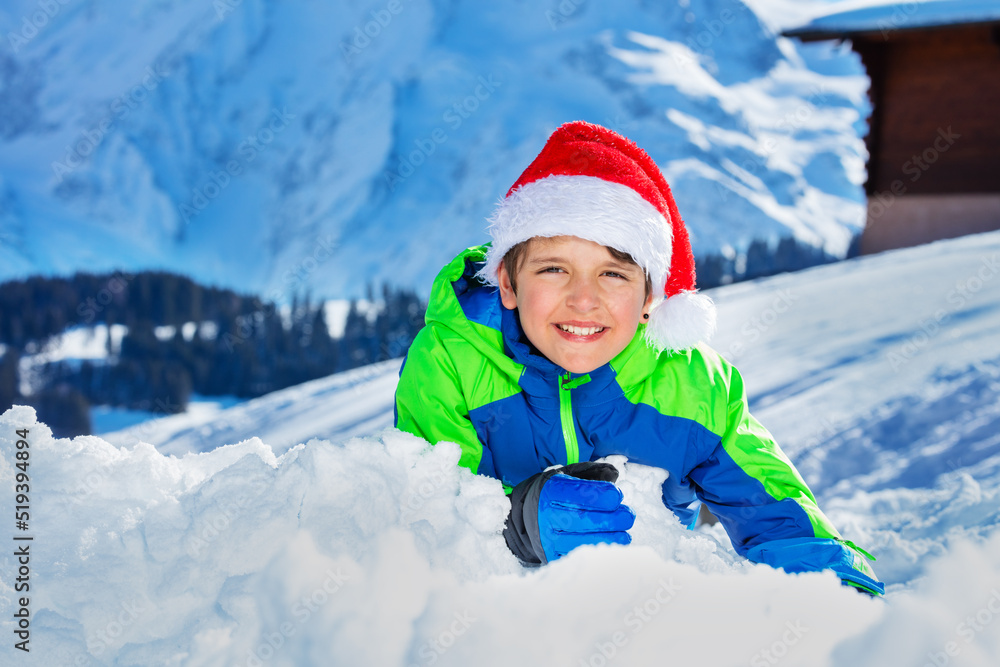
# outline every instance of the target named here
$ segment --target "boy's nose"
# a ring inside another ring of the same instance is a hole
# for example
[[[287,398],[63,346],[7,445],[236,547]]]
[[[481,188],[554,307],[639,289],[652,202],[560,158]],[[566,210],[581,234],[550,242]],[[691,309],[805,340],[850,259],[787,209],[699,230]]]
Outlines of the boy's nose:
[[[599,303],[598,286],[595,280],[584,277],[576,276],[570,284],[567,300],[567,306],[581,312],[587,312],[596,308]]]

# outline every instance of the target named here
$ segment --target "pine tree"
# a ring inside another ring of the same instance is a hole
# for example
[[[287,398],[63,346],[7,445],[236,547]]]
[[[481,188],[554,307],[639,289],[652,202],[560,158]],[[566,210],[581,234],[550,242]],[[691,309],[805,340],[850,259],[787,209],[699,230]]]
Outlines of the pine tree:
[[[19,381],[18,369],[20,357],[18,350],[12,347],[8,347],[0,359],[0,413],[8,409],[20,400],[21,396],[18,385]]]

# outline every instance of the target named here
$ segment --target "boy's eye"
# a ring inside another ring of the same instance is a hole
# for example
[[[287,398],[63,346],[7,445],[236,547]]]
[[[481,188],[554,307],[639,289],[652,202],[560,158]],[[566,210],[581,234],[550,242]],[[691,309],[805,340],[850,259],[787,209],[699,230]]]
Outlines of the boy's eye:
[[[552,266],[550,267],[546,267],[538,271],[538,273],[550,273],[565,272],[561,267]],[[606,271],[601,275],[606,275],[614,278],[618,278],[624,280],[629,280],[628,276],[614,271]]]

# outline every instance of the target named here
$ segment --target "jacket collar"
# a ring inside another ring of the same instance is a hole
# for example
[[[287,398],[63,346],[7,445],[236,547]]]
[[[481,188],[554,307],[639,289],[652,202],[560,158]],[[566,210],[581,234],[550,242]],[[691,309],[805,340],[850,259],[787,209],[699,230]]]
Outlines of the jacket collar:
[[[573,389],[573,400],[576,405],[598,404],[619,398],[624,393],[616,381],[616,373],[610,361],[588,374],[572,373],[543,356],[530,342],[525,335],[521,326],[517,310],[509,310],[502,307],[501,330],[503,337],[505,353],[525,368],[518,382],[522,389],[533,398],[544,402],[559,400],[559,388],[566,379],[575,379],[587,374],[589,380]],[[626,351],[632,347],[631,342]]]

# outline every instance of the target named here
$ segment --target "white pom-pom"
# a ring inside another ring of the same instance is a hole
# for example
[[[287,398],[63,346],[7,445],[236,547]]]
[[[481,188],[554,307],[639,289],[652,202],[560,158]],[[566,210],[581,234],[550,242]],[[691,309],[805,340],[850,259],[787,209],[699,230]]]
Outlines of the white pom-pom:
[[[707,342],[716,330],[716,308],[711,298],[704,294],[694,291],[684,291],[674,295],[653,307],[645,333],[647,343],[659,350],[683,350],[691,348],[701,342]]]

